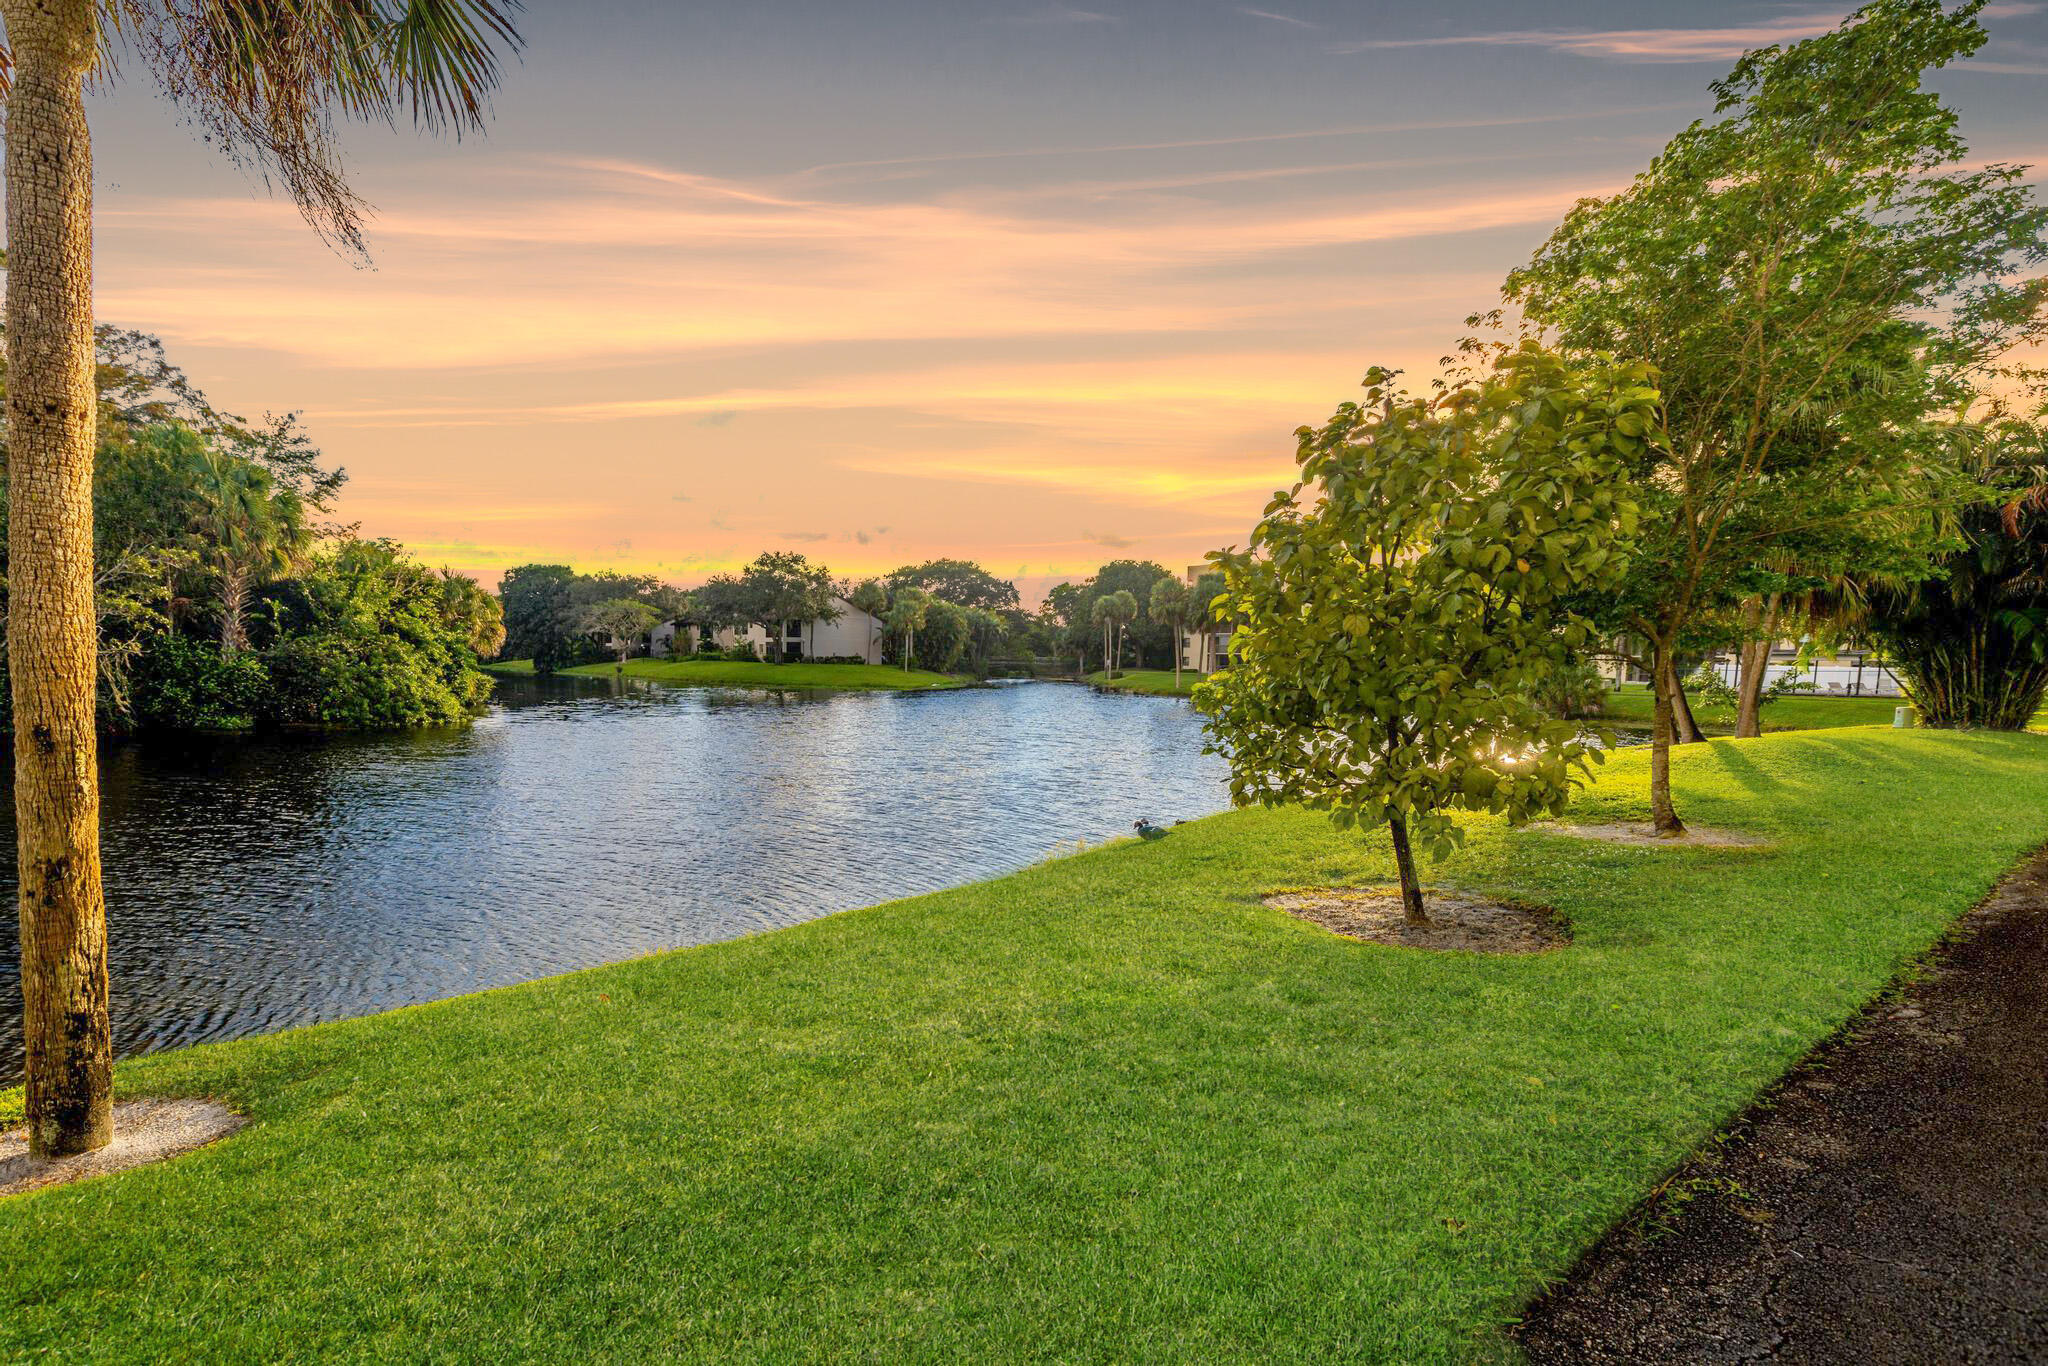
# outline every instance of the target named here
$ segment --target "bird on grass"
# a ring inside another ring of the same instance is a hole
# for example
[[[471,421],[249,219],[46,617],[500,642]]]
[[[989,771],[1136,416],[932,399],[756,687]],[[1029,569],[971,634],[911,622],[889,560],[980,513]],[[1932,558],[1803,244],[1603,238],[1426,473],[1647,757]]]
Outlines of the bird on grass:
[[[1146,818],[1142,818],[1134,822],[1133,827],[1139,837],[1144,840],[1156,840],[1165,838],[1168,832],[1165,828],[1156,825]]]

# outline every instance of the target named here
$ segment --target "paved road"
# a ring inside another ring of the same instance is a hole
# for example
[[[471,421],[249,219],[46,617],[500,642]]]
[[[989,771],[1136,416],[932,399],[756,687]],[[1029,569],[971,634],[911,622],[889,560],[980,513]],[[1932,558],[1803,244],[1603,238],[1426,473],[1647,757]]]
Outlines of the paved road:
[[[1605,1240],[1557,1292],[1534,1305],[1519,1337],[1533,1362],[1663,1362],[1936,1363],[2048,1361],[2048,856],[2038,857],[2007,879],[1904,997],[1873,1009],[1841,1041],[1801,1068],[1734,1128],[1731,1139],[1673,1183],[1691,1198],[1665,1201]]]

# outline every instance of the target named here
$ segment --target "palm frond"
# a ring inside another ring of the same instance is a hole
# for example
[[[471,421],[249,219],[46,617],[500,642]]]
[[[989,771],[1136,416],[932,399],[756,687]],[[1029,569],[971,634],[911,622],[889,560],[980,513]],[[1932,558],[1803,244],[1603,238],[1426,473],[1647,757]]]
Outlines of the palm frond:
[[[166,93],[225,155],[278,181],[314,227],[335,244],[361,254],[366,207],[346,183],[333,136],[337,118],[395,125],[402,114],[429,131],[462,133],[482,128],[501,75],[501,55],[517,53],[521,44],[513,22],[520,0],[102,0],[111,44],[136,52]]]

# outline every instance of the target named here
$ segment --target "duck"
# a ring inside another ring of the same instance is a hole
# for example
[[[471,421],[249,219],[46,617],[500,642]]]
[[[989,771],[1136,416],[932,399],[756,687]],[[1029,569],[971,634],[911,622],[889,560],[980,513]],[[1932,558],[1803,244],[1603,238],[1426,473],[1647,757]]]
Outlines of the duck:
[[[1168,832],[1165,828],[1156,825],[1146,818],[1142,818],[1134,822],[1133,828],[1139,837],[1144,840],[1156,840],[1165,838]]]

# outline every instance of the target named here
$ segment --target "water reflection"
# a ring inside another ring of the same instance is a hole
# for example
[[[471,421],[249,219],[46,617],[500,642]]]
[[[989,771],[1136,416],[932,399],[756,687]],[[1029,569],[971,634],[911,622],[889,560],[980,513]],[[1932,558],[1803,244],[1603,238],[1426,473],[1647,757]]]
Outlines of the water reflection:
[[[1170,821],[1226,806],[1221,761],[1200,753],[1200,719],[1184,704],[1040,683],[921,695],[803,694],[508,680],[492,713],[469,729],[377,737],[199,741],[110,747],[103,764],[104,834],[118,1051],[124,1054],[376,1011],[671,947],[715,940],[1019,868],[1066,841],[1125,833],[1139,815]],[[20,1079],[19,975],[11,952],[0,966],[0,1086]],[[12,829],[0,838],[12,901]]]

